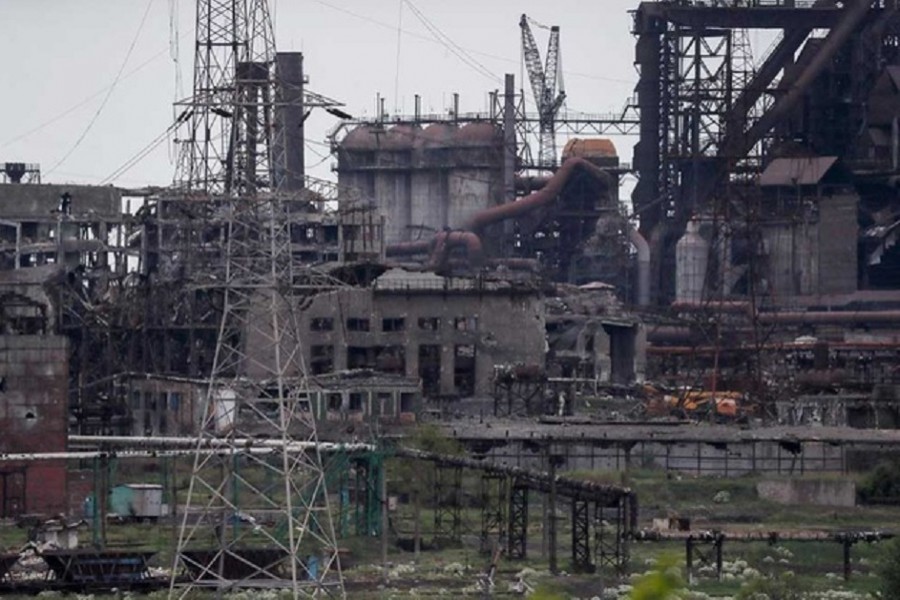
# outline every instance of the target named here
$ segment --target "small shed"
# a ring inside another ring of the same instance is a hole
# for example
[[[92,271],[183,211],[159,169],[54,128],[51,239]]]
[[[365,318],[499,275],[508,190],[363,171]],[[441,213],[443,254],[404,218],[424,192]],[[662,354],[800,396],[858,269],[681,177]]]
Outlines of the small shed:
[[[110,491],[109,506],[110,512],[124,518],[147,519],[157,519],[164,515],[166,511],[162,501],[163,491],[162,485],[154,484],[132,483],[117,486]]]

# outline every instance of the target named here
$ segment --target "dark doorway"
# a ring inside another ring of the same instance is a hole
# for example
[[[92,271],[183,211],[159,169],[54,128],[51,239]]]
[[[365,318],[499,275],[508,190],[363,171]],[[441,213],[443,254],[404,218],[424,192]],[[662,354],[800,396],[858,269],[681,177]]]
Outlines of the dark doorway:
[[[419,345],[419,376],[422,381],[423,393],[427,397],[432,397],[437,396],[440,392],[441,350],[441,345]]]

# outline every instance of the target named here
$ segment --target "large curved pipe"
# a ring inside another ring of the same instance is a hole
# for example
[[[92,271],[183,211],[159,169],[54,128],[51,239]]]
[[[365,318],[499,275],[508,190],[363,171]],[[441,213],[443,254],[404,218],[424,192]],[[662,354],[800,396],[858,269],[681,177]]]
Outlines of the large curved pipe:
[[[577,157],[572,157],[563,162],[562,166],[547,182],[543,188],[517,201],[500,205],[479,211],[465,224],[464,229],[471,231],[478,232],[491,225],[509,219],[519,217],[550,203],[561,193],[565,185],[578,168],[608,189],[611,184],[609,175],[603,170],[583,158]]]
[[[468,264],[476,267],[481,265],[483,261],[483,245],[480,238],[476,233],[469,231],[442,231],[435,235],[429,262],[431,267],[436,271],[443,271],[447,266],[450,253],[454,248],[461,247],[466,248]]]
[[[650,304],[650,247],[648,243],[635,227],[629,224],[627,232],[629,239],[636,249],[638,260],[638,271],[636,295],[636,301],[638,306],[646,306]]]
[[[388,245],[385,250],[386,256],[390,257],[395,256],[410,256],[420,254],[429,254],[434,244],[434,237],[430,240],[407,242],[402,242]]]
[[[440,231],[429,241],[402,242],[390,245],[386,248],[386,256],[407,256],[430,253],[430,268],[443,269],[448,265],[449,253],[453,248],[462,246],[467,249],[467,256],[470,264],[479,265],[483,262],[483,245],[478,234],[486,227],[505,220],[522,216],[548,204],[555,200],[578,168],[608,190],[611,184],[610,176],[602,169],[580,157],[573,157],[566,160],[555,174],[547,180],[543,188],[517,201],[500,205],[479,211],[465,224],[462,231]],[[639,298],[645,298],[649,303],[649,256],[646,262],[646,276],[642,279],[640,262],[643,250],[650,251],[642,237],[643,246],[639,246],[640,242],[633,242],[638,247],[639,259]]]
[[[774,103],[747,132],[735,145],[740,147],[739,152],[724,154],[728,156],[743,156],[770,130],[776,125],[794,108],[813,82],[832,61],[833,57],[854,33],[858,31],[858,26],[867,15],[871,6],[871,0],[857,0],[846,7],[843,16],[825,38],[824,42],[812,59],[787,92]]]

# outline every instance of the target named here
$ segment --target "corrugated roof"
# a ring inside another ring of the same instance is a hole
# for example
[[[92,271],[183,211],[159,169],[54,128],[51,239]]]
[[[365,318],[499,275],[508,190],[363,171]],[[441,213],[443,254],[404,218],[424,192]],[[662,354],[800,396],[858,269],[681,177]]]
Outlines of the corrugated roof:
[[[812,185],[818,184],[827,172],[838,161],[836,156],[825,156],[823,157],[791,158],[779,158],[772,161],[761,175],[759,182],[760,186],[779,186]]]

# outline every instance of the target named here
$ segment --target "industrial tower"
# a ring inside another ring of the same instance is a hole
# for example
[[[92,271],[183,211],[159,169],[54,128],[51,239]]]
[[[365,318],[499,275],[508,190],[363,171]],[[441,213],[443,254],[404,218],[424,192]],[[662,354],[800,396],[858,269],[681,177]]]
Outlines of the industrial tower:
[[[307,205],[305,192],[283,184],[291,176],[274,176],[289,163],[274,153],[285,149],[284,128],[277,116],[288,98],[302,103],[302,96],[281,87],[267,0],[197,0],[194,92],[179,120],[187,127],[178,167],[177,182],[189,200],[203,204],[218,234],[212,245],[224,245],[225,268],[219,273],[197,273],[192,285],[214,288],[222,300],[220,328],[175,558],[170,596],[182,598],[201,588],[222,592],[243,588],[284,588],[297,597],[326,592],[343,597],[344,591],[315,422],[310,403],[297,325],[298,302],[305,291],[330,286],[313,271],[295,262],[291,249],[291,213]],[[182,570],[190,583],[181,584]]]
[[[559,39],[559,26],[549,27],[550,33],[544,67],[542,66],[540,54],[531,29],[530,24],[547,29],[524,14],[520,18],[520,26],[522,33],[522,46],[523,58],[531,85],[539,118],[539,153],[538,166],[551,169],[556,168],[556,142],[555,138],[556,128],[555,124],[556,116],[566,97],[562,75]]]

